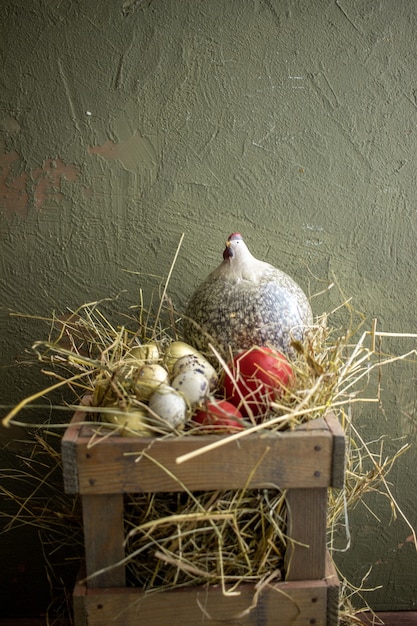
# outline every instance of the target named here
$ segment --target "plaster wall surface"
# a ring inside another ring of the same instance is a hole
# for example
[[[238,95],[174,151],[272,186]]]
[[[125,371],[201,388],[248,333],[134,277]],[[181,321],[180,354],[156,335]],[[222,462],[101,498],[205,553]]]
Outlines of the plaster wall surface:
[[[241,230],[253,253],[291,274],[308,293],[326,292],[312,301],[315,314],[330,311],[350,296],[354,307],[387,331],[414,333],[417,325],[415,264],[417,147],[417,51],[415,40],[417,5],[413,0],[247,0],[205,0],[30,1],[3,0],[0,27],[0,313],[1,405],[12,405],[39,386],[37,370],[19,365],[26,349],[47,333],[47,324],[33,318],[10,316],[11,311],[38,317],[65,312],[87,302],[119,295],[119,309],[138,303],[139,288],[151,292],[158,280],[142,276],[166,276],[182,232],[186,235],[170,282],[170,294],[180,311],[200,280],[219,263],[227,234]],[[376,516],[359,506],[351,518],[352,546],[339,560],[344,569],[357,583],[370,570],[367,586],[384,586],[366,598],[376,610],[416,609],[416,548],[402,519],[392,523],[389,506],[378,502]],[[384,435],[388,454],[407,441],[415,443],[416,368],[412,360],[394,366],[382,383],[383,412],[376,408],[354,409],[369,441]],[[415,448],[397,463],[389,479],[406,517],[416,527]],[[400,354],[414,347],[410,340],[395,340],[385,349]],[[325,290],[334,281],[341,287]]]

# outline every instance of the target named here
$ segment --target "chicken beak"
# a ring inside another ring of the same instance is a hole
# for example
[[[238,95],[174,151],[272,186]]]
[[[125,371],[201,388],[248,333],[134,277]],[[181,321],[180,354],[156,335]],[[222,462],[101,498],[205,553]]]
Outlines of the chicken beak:
[[[234,254],[233,250],[231,246],[231,242],[227,240],[225,249],[223,253],[223,259],[225,260],[234,256]]]

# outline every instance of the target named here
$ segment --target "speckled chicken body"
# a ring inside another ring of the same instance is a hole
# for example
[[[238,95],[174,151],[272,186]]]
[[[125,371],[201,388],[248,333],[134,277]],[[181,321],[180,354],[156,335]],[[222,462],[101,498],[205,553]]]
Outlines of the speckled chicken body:
[[[292,357],[293,352],[291,345],[291,340],[303,341],[305,329],[313,324],[313,318],[311,308],[306,295],[293,279],[285,273],[269,264],[253,257],[239,233],[233,233],[227,241],[222,263],[212,272],[197,289],[190,299],[184,320],[184,339],[202,352],[207,352],[209,343],[224,353],[230,349],[234,352],[249,348],[254,345],[270,345]]]

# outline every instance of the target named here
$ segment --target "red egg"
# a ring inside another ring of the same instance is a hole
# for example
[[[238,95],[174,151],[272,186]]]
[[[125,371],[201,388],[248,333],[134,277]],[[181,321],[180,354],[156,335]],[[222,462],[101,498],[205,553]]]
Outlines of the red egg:
[[[248,415],[251,411],[254,416],[259,416],[269,408],[271,402],[281,397],[284,391],[292,384],[294,375],[292,367],[286,357],[279,352],[270,348],[254,346],[250,349],[237,355],[229,365],[233,378],[226,374],[224,381],[225,396],[227,400],[239,408],[243,415]]]
[[[197,411],[193,416],[193,421],[203,426],[207,427],[207,432],[231,432],[245,428],[241,412],[232,404],[224,400],[213,400],[208,402],[205,408]]]

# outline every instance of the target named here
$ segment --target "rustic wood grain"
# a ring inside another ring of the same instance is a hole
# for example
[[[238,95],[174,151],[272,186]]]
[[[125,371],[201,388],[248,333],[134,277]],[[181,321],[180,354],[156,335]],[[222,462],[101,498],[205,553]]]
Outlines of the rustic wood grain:
[[[332,469],[331,486],[336,488],[343,489],[345,482],[345,469],[346,461],[345,457],[346,451],[346,436],[342,427],[337,417],[333,412],[328,412],[324,418],[333,438]]]
[[[181,437],[169,440],[113,436],[99,439],[95,425],[81,425],[85,415],[80,411],[75,415],[63,441],[65,488],[72,493],[80,492],[82,498],[87,572],[89,576],[124,558],[123,493],[189,491],[250,488],[275,488],[287,491],[288,519],[287,535],[292,540],[287,551],[285,582],[267,586],[258,594],[252,585],[241,586],[239,595],[225,595],[219,587],[193,587],[170,591],[146,593],[138,589],[125,588],[124,567],[114,568],[90,578],[86,586],[78,582],[74,594],[75,626],[105,626],[113,622],[126,626],[141,624],[152,626],[178,625],[191,626],[210,620],[213,625],[282,625],[321,624],[328,626],[337,626],[338,580],[334,571],[326,560],[326,520],[328,487],[340,483],[344,466],[344,438],[334,418],[323,418],[306,423],[293,431],[261,433],[236,440],[180,464],[176,463],[176,458],[218,440],[219,436]]]
[[[272,487],[283,489],[291,487],[326,487],[331,484],[332,474],[333,436],[323,420],[323,427],[288,432],[252,435],[229,443],[221,447],[178,465],[175,458],[219,439],[215,436],[181,437],[171,440],[125,437],[109,437],[91,446],[91,432],[87,427],[76,426],[74,420],[63,443],[65,487],[68,492],[86,494],[141,492],[169,492],[187,489],[195,491],[204,490]],[[74,428],[78,430],[78,436],[74,436]]]
[[[377,612],[374,614],[367,612],[358,613],[356,616],[364,626],[388,626],[417,626],[417,611],[410,611],[404,610],[402,611],[397,611]]]
[[[252,585],[241,586],[239,595],[225,597],[220,587],[194,588],[146,594],[138,590],[130,589],[85,590],[85,600],[88,626],[107,626],[112,623],[127,626],[167,626],[193,626],[209,623],[215,626],[260,626],[304,626],[308,624],[324,625],[326,620],[327,586],[324,581],[309,581],[307,582],[279,583],[267,587],[256,596]]]
[[[72,604],[74,625],[77,626],[88,626],[87,619],[85,601],[86,584],[80,584],[79,582],[80,574],[74,588],[72,600],[73,600]],[[82,577],[84,577],[85,573],[84,567],[82,570]]]
[[[81,413],[77,411],[63,436],[61,442],[61,452],[63,467],[64,488],[66,493],[78,493],[78,470],[76,449],[80,434],[81,427],[78,422],[81,421]]]
[[[11,617],[5,618],[0,617],[0,626],[45,626],[49,623],[46,621],[46,617],[37,617],[15,618]],[[53,617],[50,621],[51,626],[73,626],[72,620],[58,617]]]
[[[87,576],[91,576],[100,570],[114,565],[124,558],[124,526],[123,519],[124,513],[123,494],[107,494],[103,495],[82,495],[83,521]],[[88,586],[101,587],[125,586],[125,566],[119,566],[94,576],[88,583]]]
[[[327,597],[327,622],[326,626],[338,626],[339,622],[339,600],[340,584],[337,573],[329,553],[326,551],[326,574],[325,579],[328,586]]]
[[[327,488],[312,489],[288,489],[287,496],[288,523],[287,534],[290,540],[287,546],[285,559],[286,579],[291,581],[302,580],[321,579],[325,577],[326,571],[326,528],[327,506]]]
[[[376,613],[376,621],[371,615],[362,613],[356,616],[361,619],[364,626],[373,626],[373,624],[380,626],[382,624],[386,626],[417,626],[417,612],[404,610],[405,611],[396,611],[380,612]],[[45,618],[0,618],[0,626],[45,626]],[[72,626],[72,622],[66,619],[54,618],[53,626]]]

